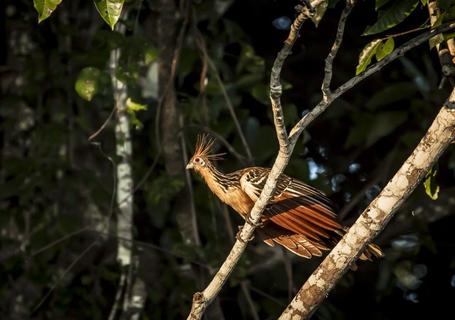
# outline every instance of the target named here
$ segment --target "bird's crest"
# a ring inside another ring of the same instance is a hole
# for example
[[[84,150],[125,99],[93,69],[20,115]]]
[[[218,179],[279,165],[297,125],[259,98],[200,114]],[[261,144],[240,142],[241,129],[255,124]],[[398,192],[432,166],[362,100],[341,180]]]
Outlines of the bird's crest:
[[[215,142],[215,139],[207,134],[203,133],[198,135],[196,145],[195,151],[193,157],[195,156],[204,157],[210,160],[222,160],[225,153],[218,153],[216,154],[212,153],[213,149],[213,146]]]

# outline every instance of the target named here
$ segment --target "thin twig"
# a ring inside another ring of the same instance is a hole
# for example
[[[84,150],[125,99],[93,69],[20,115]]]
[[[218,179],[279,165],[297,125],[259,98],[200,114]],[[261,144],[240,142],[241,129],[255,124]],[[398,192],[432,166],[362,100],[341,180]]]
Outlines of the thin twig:
[[[218,140],[228,149],[229,153],[233,155],[240,162],[244,164],[247,164],[248,162],[245,156],[241,155],[234,147],[234,146],[227,141],[222,135],[208,127],[209,126],[205,126],[194,124],[188,124],[190,125],[186,125],[186,127],[193,127],[198,128],[208,133],[213,136]]]
[[[118,286],[118,290],[117,290],[113,305],[111,308],[111,312],[110,312],[108,320],[114,320],[118,310],[120,310],[119,306],[121,302],[123,291],[124,286],[125,288],[126,278],[126,273],[124,269],[122,267],[122,269]]]
[[[98,244],[98,239],[94,241],[80,254],[66,269],[65,268],[61,275],[54,283],[45,295],[33,309],[32,314],[36,312],[42,305],[61,282],[67,274],[80,260],[84,256],[96,245]]]
[[[96,131],[88,137],[88,141],[93,141],[105,128],[108,124],[112,118],[116,111],[116,108],[115,105],[111,112],[107,118],[98,130]]]
[[[191,221],[193,237],[196,246],[200,246],[201,242],[198,229],[196,210],[194,202],[194,192],[193,187],[191,181],[191,176],[189,171],[185,169],[185,175],[186,183],[188,190],[190,203],[189,204],[191,215]],[[188,158],[187,154],[185,138],[183,132],[180,132],[180,140],[182,152],[182,156],[184,163],[188,163]],[[180,127],[184,127],[183,120],[183,116],[181,116],[180,119],[181,122]]]
[[[241,288],[244,295],[249,306],[252,318],[255,320],[259,320],[260,319],[255,305],[250,293],[249,284],[247,280],[243,280],[241,283]]]
[[[436,117],[427,132],[413,152],[381,192],[369,205],[351,228],[308,279],[279,318],[279,320],[307,319],[325,298],[338,281],[362,252],[367,244],[371,242],[378,233],[382,231],[398,209],[420,183],[428,171],[455,138],[455,110],[449,107],[455,103],[455,87],[449,98]]]
[[[33,257],[57,245],[62,242],[67,240],[77,235],[90,230],[91,227],[84,227],[69,233],[58,239],[53,241],[37,250],[33,251],[30,255],[30,257]]]
[[[178,66],[180,55],[188,24],[190,15],[190,1],[183,1],[182,6],[184,5],[185,10],[183,13],[184,18],[177,39],[176,45],[173,54],[171,66],[171,73],[158,102],[155,121],[155,142],[160,153],[161,151],[161,137],[160,133],[161,121],[161,113],[162,107],[167,96],[175,81],[175,77]]]
[[[290,35],[277,57],[272,70],[270,92],[277,136],[280,144],[280,149],[260,196],[251,211],[249,219],[253,223],[245,223],[237,239],[228,256],[219,270],[205,290],[194,294],[192,308],[187,319],[200,319],[208,305],[215,298],[230,275],[245,249],[254,232],[255,226],[260,220],[262,212],[272,195],[279,177],[287,165],[298,138],[303,130],[318,116],[338,97],[372,74],[378,71],[399,56],[438,33],[447,31],[455,27],[455,23],[441,26],[416,38],[412,41],[399,48],[388,56],[359,75],[348,81],[333,92],[327,101],[320,102],[317,107],[299,121],[290,132],[289,139],[286,133],[280,99],[281,95],[280,74],[285,57],[291,53],[289,45],[294,43],[301,25],[308,17],[305,12],[300,13],[295,20],[291,28]]]
[[[337,54],[342,42],[347,18],[352,10],[356,0],[347,0],[345,8],[343,10],[339,21],[335,40],[332,46],[330,51],[325,60],[325,65],[324,72],[325,70],[324,78],[322,82],[321,90],[323,94],[323,100],[327,102],[331,93],[330,88],[333,72],[333,62]]]
[[[225,101],[234,123],[242,143],[248,158],[248,160],[251,164],[254,163],[252,154],[249,146],[240,124],[240,123],[235,112],[234,107],[229,96],[216,66],[209,56],[204,38],[196,27],[194,28],[196,35],[196,42],[203,55],[207,59],[207,63],[214,73],[216,81],[217,81],[220,87]]]
[[[289,136],[290,142],[291,144],[295,143],[298,138],[308,125],[330,106],[334,100],[351,89],[356,85],[375,73],[381,70],[387,65],[410,50],[422,44],[435,35],[455,29],[455,24],[453,21],[452,23],[448,23],[426,32],[408,41],[396,49],[389,55],[380,61],[374,64],[358,75],[350,79],[340,86],[329,95],[327,100],[322,100],[315,106],[313,110],[302,117],[299,121],[292,129]]]
[[[308,17],[305,9],[301,11],[291,27],[290,34],[284,45],[285,49],[278,54],[271,76],[271,84],[270,93],[272,101],[272,107],[275,120],[275,126],[280,144],[280,150],[276,160],[270,172],[264,187],[259,197],[250,213],[250,219],[253,223],[245,223],[230,253],[210,283],[203,292],[198,292],[194,294],[192,308],[190,313],[187,319],[201,319],[206,307],[213,301],[232,272],[252,237],[255,227],[261,219],[262,212],[273,194],[277,181],[289,161],[292,151],[292,147],[288,147],[287,142],[287,136],[284,125],[283,116],[280,99],[281,93],[280,74],[282,65],[285,59],[290,53],[292,46],[297,38],[301,25]]]

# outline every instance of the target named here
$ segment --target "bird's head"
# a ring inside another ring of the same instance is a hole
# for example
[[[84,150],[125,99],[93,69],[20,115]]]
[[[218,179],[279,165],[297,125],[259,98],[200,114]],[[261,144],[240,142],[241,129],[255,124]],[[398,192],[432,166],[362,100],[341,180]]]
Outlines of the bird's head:
[[[186,169],[193,169],[199,172],[207,168],[211,165],[211,161],[223,159],[222,158],[220,153],[216,154],[212,153],[215,140],[206,134],[202,134],[198,136],[195,151],[193,155],[187,164]]]

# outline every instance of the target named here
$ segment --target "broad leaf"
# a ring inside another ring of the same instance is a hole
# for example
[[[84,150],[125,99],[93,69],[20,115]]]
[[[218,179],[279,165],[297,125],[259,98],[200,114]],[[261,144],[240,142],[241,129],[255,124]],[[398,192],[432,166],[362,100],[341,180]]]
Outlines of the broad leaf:
[[[121,14],[123,5],[125,0],[94,0],[95,5],[100,15],[111,28],[113,30]]]
[[[437,200],[438,196],[440,189],[439,185],[435,185],[435,178],[437,171],[432,169],[427,174],[425,178],[425,180],[423,184],[425,189],[426,194],[433,200]]]
[[[362,51],[359,56],[359,60],[358,64],[356,68],[356,75],[360,74],[362,72],[367,68],[380,45],[381,45],[382,41],[378,39],[379,40],[374,40],[366,45]]]
[[[387,6],[384,10],[380,10],[378,19],[376,23],[365,30],[364,35],[370,35],[382,32],[395,26],[401,22],[413,12],[416,8],[419,2],[418,0],[402,0],[400,1],[394,0],[391,5]]]
[[[366,140],[366,147],[370,146],[377,142],[381,138],[393,132],[400,125],[406,121],[407,117],[407,113],[399,111],[388,111],[379,114],[374,117],[374,122],[369,124],[369,129],[367,133]]]
[[[34,0],[34,6],[36,10],[38,13],[38,23],[39,23],[48,18],[56,8],[62,1],[63,0]]]
[[[126,102],[127,110],[131,112],[135,112],[145,110],[147,110],[147,106],[146,104],[142,104],[132,101],[131,98],[128,98]]]
[[[91,101],[93,97],[99,89],[99,84],[101,75],[101,71],[99,69],[92,67],[88,67],[81,70],[75,84],[75,89],[79,96],[87,101]]]
[[[395,40],[391,37],[379,46],[376,52],[376,57],[377,61],[380,61],[391,53],[393,52],[395,44],[394,41]]]
[[[391,1],[389,0],[376,0],[375,3],[375,7],[376,11],[381,8],[389,2]]]

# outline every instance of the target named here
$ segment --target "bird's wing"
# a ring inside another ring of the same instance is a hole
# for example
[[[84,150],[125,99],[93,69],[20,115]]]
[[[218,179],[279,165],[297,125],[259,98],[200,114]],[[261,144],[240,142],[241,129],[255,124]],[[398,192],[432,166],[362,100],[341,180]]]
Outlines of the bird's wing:
[[[314,256],[321,256],[323,251],[329,250],[328,248],[323,242],[313,241],[308,240],[305,236],[300,234],[296,234],[285,229],[279,226],[274,223],[266,222],[263,228],[258,229],[257,231],[261,239],[267,244],[273,247],[276,243],[284,247],[290,251],[302,257],[306,258],[310,258]]]
[[[336,215],[330,200],[320,191],[286,175],[282,174],[278,181],[275,192],[264,212],[264,219],[272,221],[283,228],[294,233],[304,235],[311,241],[319,241],[324,238],[329,239],[337,236],[337,231],[342,230],[342,226],[336,221]],[[255,202],[258,198],[264,186],[270,170],[266,168],[255,167],[245,169],[241,177],[240,182],[243,191]]]

